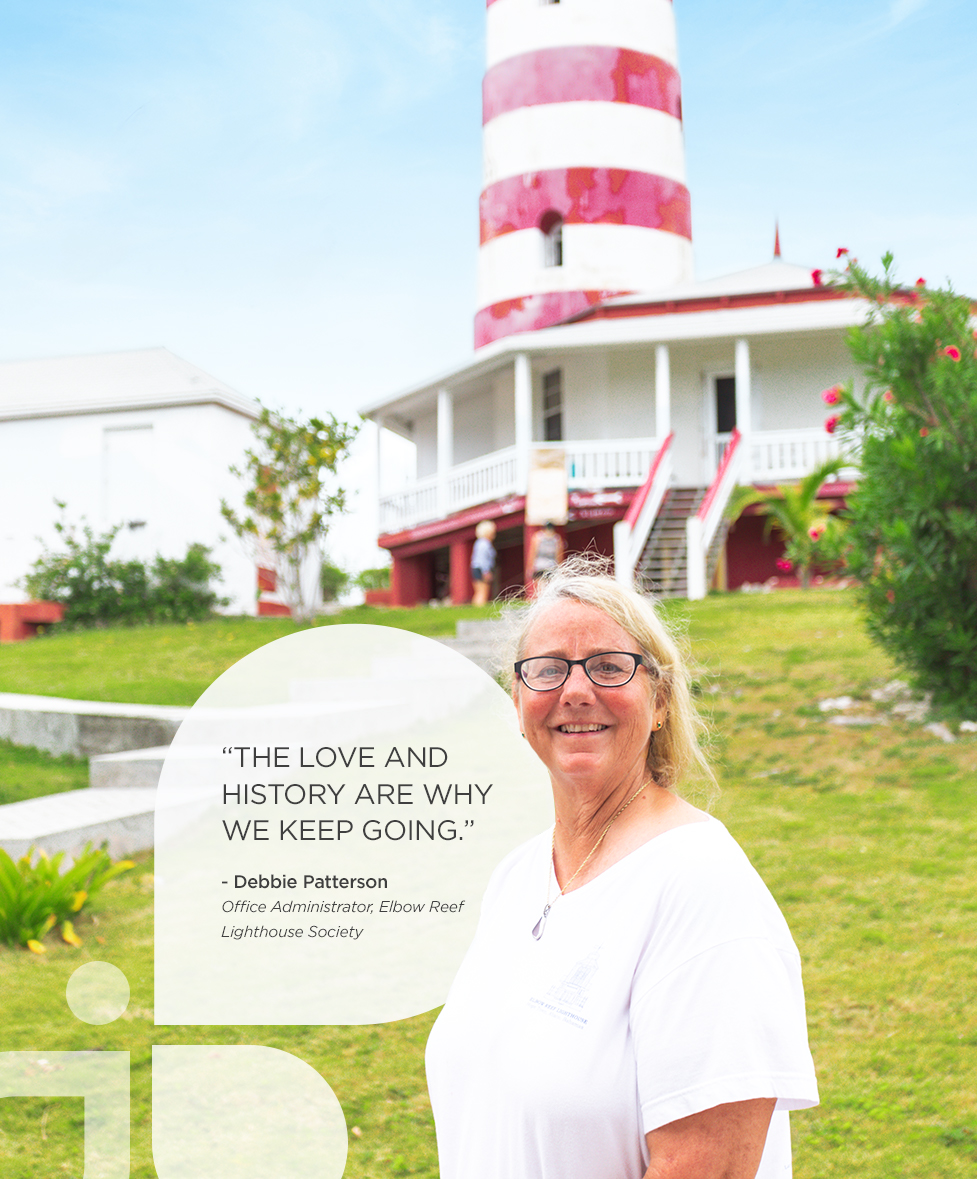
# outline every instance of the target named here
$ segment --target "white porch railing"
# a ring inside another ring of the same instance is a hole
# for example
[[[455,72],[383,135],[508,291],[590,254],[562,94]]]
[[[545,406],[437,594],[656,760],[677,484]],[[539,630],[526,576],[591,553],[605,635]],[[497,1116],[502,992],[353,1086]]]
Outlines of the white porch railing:
[[[448,493],[447,508],[449,513],[515,492],[517,487],[518,453],[514,446],[452,467],[448,477]]]
[[[439,480],[437,475],[426,476],[403,490],[382,496],[380,500],[380,531],[386,533],[400,531],[491,500],[526,492],[519,484],[519,455],[516,447],[509,447],[454,466],[448,471],[443,501],[439,501]],[[657,439],[652,438],[539,444],[549,449],[561,447],[565,450],[569,489],[596,489],[640,486],[645,480],[658,449]]]
[[[438,481],[436,476],[428,476],[413,482],[408,488],[398,492],[382,496],[379,503],[379,525],[381,533],[393,533],[412,527],[421,522],[438,518]]]
[[[385,533],[401,531],[492,500],[526,492],[519,482],[519,455],[516,447],[509,447],[451,467],[440,499],[438,476],[430,475],[418,480],[401,491],[385,495],[380,500],[380,530]],[[746,483],[779,483],[799,479],[833,456],[843,453],[839,439],[826,433],[822,427],[755,432],[739,446],[737,480]],[[564,447],[569,489],[594,490],[617,487],[639,487],[645,482],[659,449],[658,439],[652,438],[541,443],[548,448]],[[694,485],[698,479],[679,469],[674,476],[680,485]],[[718,466],[729,444],[724,436],[716,440]]]
[[[743,440],[738,430],[734,429],[712,484],[707,491],[696,514],[686,520],[687,546],[687,592],[689,600],[703,599],[707,593],[706,574],[707,555],[734,487],[742,478],[742,466]]]
[[[740,475],[741,482],[765,484],[787,482],[802,478],[827,461],[843,453],[839,438],[826,432],[823,427],[754,432],[750,434]]]
[[[577,489],[600,489],[608,487],[640,486],[645,480],[659,448],[659,440],[655,438],[632,439],[564,443],[569,487]]]

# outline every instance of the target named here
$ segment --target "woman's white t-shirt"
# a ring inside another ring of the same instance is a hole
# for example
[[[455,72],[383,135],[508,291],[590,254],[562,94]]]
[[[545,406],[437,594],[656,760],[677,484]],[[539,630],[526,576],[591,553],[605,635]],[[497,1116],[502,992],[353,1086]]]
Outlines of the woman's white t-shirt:
[[[427,1072],[438,1137],[441,1179],[640,1179],[648,1166],[646,1132],[723,1103],[759,1098],[778,1099],[757,1179],[786,1179],[791,1173],[788,1111],[818,1104],[816,1080],[808,1046],[799,955],[777,905],[747,858],[720,822],[709,819],[660,834],[585,885],[555,900],[539,941],[531,935],[546,900],[550,873],[550,831],[516,850],[495,870],[484,899],[478,930],[428,1042]]]

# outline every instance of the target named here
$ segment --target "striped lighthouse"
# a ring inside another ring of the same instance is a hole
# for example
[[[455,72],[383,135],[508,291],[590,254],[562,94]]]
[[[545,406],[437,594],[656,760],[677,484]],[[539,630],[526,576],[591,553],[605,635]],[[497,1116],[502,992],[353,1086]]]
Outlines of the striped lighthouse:
[[[480,205],[479,291],[475,328],[476,348],[511,333],[549,326],[613,294],[663,289],[692,278],[690,202],[686,181],[673,0],[487,0],[487,68],[483,85],[484,176]]]

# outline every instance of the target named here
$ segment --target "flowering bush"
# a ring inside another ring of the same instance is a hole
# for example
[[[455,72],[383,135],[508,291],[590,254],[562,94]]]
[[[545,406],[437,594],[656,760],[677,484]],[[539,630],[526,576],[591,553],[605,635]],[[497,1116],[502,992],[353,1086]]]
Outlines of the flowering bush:
[[[970,301],[947,289],[900,287],[893,276],[891,255],[884,257],[882,277],[875,278],[853,260],[830,280],[852,295],[864,297],[870,309],[866,324],[849,332],[849,349],[866,376],[865,389],[856,394],[851,386],[843,387],[836,430],[860,441],[860,482],[850,501],[848,569],[860,579],[870,633],[914,676],[919,687],[933,692],[935,702],[950,712],[977,717],[977,362],[974,358]]]
[[[829,504],[817,497],[822,485],[850,463],[848,459],[839,457],[827,461],[797,484],[781,485],[774,491],[760,491],[751,487],[739,487],[731,499],[727,515],[734,520],[750,505],[759,505],[759,511],[767,517],[766,532],[775,531],[785,542],[785,555],[776,562],[779,571],[788,572],[796,568],[802,589],[809,587],[812,568],[817,564],[829,564],[838,561],[843,541],[844,524],[831,514]]]

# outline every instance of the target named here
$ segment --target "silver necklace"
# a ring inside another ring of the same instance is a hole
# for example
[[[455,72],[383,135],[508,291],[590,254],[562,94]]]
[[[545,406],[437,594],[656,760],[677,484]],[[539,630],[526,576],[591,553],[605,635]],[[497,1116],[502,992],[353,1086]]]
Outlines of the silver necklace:
[[[646,782],[614,813],[604,826],[592,848],[577,869],[561,888],[553,902],[564,893],[592,858],[602,843],[610,828],[616,820],[649,784]],[[547,882],[547,897],[542,913],[532,930],[532,935],[537,941],[541,938],[544,931],[547,917],[552,907],[550,900],[550,881],[555,878],[555,839],[556,829],[555,824],[551,844],[550,867]]]

